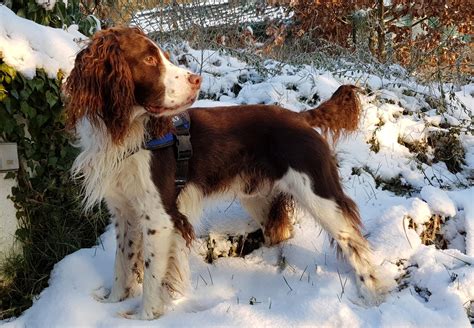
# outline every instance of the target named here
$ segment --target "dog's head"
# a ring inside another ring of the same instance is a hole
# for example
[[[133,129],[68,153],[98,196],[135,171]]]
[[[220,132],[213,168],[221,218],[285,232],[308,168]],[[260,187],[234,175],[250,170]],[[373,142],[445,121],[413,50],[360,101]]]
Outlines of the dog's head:
[[[126,134],[132,119],[141,113],[148,113],[155,116],[174,115],[179,112],[186,110],[197,98],[201,82],[201,77],[172,64],[165,53],[138,28],[112,28],[95,33],[87,47],[80,51],[75,60],[75,65],[66,82],[65,89],[67,97],[67,118],[69,127],[74,127],[81,118],[87,117],[92,124],[99,126],[103,122],[114,142],[120,143]]]

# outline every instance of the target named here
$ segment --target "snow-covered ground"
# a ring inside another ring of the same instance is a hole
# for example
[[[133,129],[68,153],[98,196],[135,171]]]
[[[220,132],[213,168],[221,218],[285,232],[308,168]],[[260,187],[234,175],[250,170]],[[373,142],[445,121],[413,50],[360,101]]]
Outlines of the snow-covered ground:
[[[42,292],[31,308],[18,318],[4,323],[4,327],[126,326],[242,326],[246,327],[329,326],[371,327],[390,326],[434,326],[469,327],[474,311],[474,140],[471,133],[474,110],[474,83],[457,89],[445,113],[440,113],[426,95],[433,91],[412,81],[386,75],[383,79],[365,72],[353,71],[340,75],[306,66],[298,67],[267,61],[257,70],[236,59],[214,51],[201,52],[181,46],[171,49],[175,60],[184,63],[192,70],[203,74],[202,94],[206,99],[196,102],[195,107],[257,103],[277,103],[291,110],[298,111],[313,107],[330,96],[340,84],[362,82],[374,92],[361,96],[363,111],[358,132],[338,143],[335,150],[346,192],[356,201],[361,211],[365,233],[373,247],[378,263],[397,285],[380,306],[367,306],[358,296],[352,271],[349,266],[337,258],[325,234],[305,212],[298,211],[293,238],[275,247],[262,247],[243,258],[235,257],[219,258],[211,265],[204,261],[206,236],[252,232],[256,227],[236,201],[230,200],[208,205],[197,231],[202,238],[195,242],[191,256],[192,286],[189,296],[173,305],[165,315],[153,321],[131,321],[116,315],[139,305],[139,297],[119,303],[107,304],[97,302],[91,294],[112,286],[115,245],[113,227],[109,227],[95,247],[74,252],[58,263],[52,273],[49,287]],[[459,143],[465,151],[465,162],[458,173],[450,172],[444,161],[440,161],[433,139],[448,132],[453,125],[459,130]],[[436,218],[441,224],[440,235],[446,250],[422,244],[427,229]],[[421,147],[425,156],[421,157],[415,151]]]

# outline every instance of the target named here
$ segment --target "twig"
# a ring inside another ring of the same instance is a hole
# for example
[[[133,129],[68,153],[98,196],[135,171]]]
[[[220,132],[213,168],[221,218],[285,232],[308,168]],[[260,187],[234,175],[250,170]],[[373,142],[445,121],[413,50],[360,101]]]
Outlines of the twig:
[[[286,284],[290,290],[290,292],[294,290],[293,289],[289,284],[285,277],[285,276],[282,275],[283,278]]]
[[[228,206],[224,211],[225,214],[233,204],[235,201],[237,196],[235,194],[234,197]]]
[[[201,274],[198,276],[201,277],[201,278],[206,285],[207,286],[208,285],[207,281],[203,278]]]
[[[344,296],[345,290],[345,286],[347,282],[347,276],[345,279],[343,284],[342,280],[339,270],[337,269],[338,276],[341,286],[341,292],[340,296],[338,295],[337,295],[340,302],[341,302],[342,298],[343,294]]]
[[[447,255],[460,261],[466,264],[467,265],[472,266],[473,264],[473,263],[466,261],[455,256],[450,254],[443,251],[441,251],[442,254]]]
[[[212,276],[210,271],[208,266],[207,269],[210,279],[211,283],[211,285],[214,285],[213,282]]]
[[[302,274],[301,275],[300,279],[298,280],[302,281],[302,279],[304,275],[304,274],[306,271],[308,267],[308,265],[307,265],[304,270]]]
[[[413,249],[413,247],[408,237],[405,225],[405,222],[406,216],[403,217],[403,221],[402,223],[405,235],[408,242],[411,248]]]
[[[291,264],[286,261],[287,266],[288,266],[295,274],[296,270]]]

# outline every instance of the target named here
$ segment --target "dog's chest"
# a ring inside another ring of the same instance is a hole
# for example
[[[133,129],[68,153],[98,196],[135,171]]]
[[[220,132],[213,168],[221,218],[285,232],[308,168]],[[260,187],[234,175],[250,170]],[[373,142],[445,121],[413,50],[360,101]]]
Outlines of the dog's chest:
[[[150,152],[145,150],[141,150],[130,157],[124,159],[116,171],[111,177],[111,187],[109,191],[110,194],[119,193],[124,196],[128,196],[129,200],[136,198],[144,197],[148,193],[154,191],[154,186],[151,179],[150,168]]]

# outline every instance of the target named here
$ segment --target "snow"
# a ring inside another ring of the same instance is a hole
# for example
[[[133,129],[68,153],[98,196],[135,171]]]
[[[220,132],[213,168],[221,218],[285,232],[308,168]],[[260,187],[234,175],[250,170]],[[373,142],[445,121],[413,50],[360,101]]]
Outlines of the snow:
[[[57,1],[55,0],[35,0],[37,4],[50,11],[53,10],[54,6],[55,6]],[[63,0],[63,1],[67,6],[67,0]]]
[[[457,207],[463,210],[464,218],[465,222],[466,242],[466,254],[470,256],[474,256],[474,188],[471,188],[465,191],[453,191],[449,192],[449,195],[453,200],[456,203]]]
[[[455,93],[456,95],[470,113],[470,115],[474,115],[474,83],[472,83],[462,87],[461,90]]]
[[[446,192],[438,188],[431,186],[424,186],[420,193],[421,197],[428,203],[433,211],[434,212],[445,217],[454,217],[456,214],[456,208],[454,203],[448,196]]]
[[[143,326],[270,326],[280,327],[295,326],[408,327],[431,326],[471,327],[466,312],[474,298],[474,189],[472,182],[474,167],[474,138],[467,131],[470,124],[466,118],[474,112],[473,85],[463,86],[456,94],[458,98],[443,116],[428,104],[423,94],[429,89],[410,80],[401,81],[386,74],[382,78],[372,74],[354,71],[342,76],[326,70],[308,66],[294,66],[267,60],[258,69],[224,52],[195,50],[186,45],[168,45],[174,61],[186,62],[187,67],[203,76],[202,98],[193,107],[212,107],[251,103],[280,104],[293,111],[308,109],[329,98],[339,85],[363,80],[375,92],[360,96],[363,110],[358,132],[339,142],[334,148],[345,190],[359,206],[364,226],[364,233],[373,247],[375,260],[394,288],[380,306],[368,306],[360,299],[350,266],[337,258],[325,234],[308,214],[298,209],[294,231],[294,237],[274,247],[261,247],[243,258],[223,257],[211,264],[205,263],[206,239],[210,234],[218,241],[217,249],[224,253],[229,246],[226,238],[218,236],[244,234],[254,231],[257,226],[234,199],[207,204],[201,223],[196,228],[198,240],[194,243],[191,256],[192,288],[188,296],[172,305],[166,314],[153,322],[125,320],[116,313],[130,310],[139,304],[139,297],[114,304],[98,303],[91,295],[111,287],[115,249],[115,238],[112,226],[101,236],[97,246],[80,250],[66,257],[55,266],[47,288],[38,296],[31,308],[18,318],[3,323],[5,327],[120,326],[138,327]],[[435,151],[427,145],[425,162],[419,161],[409,145],[426,143],[430,131],[446,131],[439,127],[447,115],[455,119],[460,132],[459,138],[466,153],[466,163],[458,173],[450,172],[443,161],[433,161]],[[441,215],[443,222],[440,232],[446,240],[447,249],[424,245],[420,237],[433,215]],[[60,32],[71,47],[60,50],[57,54],[72,56],[77,49],[67,32],[46,28],[41,35],[32,34],[28,42],[42,42]],[[43,65],[42,54],[29,52],[34,57],[28,62],[18,62],[18,68],[29,67],[25,74]],[[0,31],[5,31],[4,17],[11,22],[19,22],[4,7],[0,7]],[[25,22],[31,28],[15,27],[16,32],[40,27]],[[13,57],[17,50],[9,48],[3,54]],[[72,67],[65,65],[62,69],[66,72]],[[412,96],[405,90],[416,90]]]
[[[79,32],[77,26],[73,25],[65,30],[48,27],[37,24],[32,21],[16,16],[10,9],[5,6],[0,4],[0,50],[4,61],[26,77],[32,79],[36,73],[36,69],[44,69],[50,78],[56,78],[59,69],[65,72],[69,72],[73,68],[75,56],[80,49],[76,41],[87,39]]]
[[[410,259],[411,265],[420,266],[412,272],[411,283],[419,288],[428,288],[432,294],[427,302],[414,291],[414,287],[394,292],[378,307],[366,307],[359,299],[351,271],[348,265],[337,259],[325,236],[309,217],[301,215],[295,228],[295,237],[276,247],[259,249],[245,258],[221,258],[212,265],[206,264],[198,253],[199,242],[191,258],[192,276],[192,290],[189,298],[174,305],[166,315],[153,322],[130,321],[119,317],[117,313],[137,306],[139,302],[137,298],[114,304],[97,303],[91,294],[103,287],[110,288],[115,247],[115,240],[112,225],[102,237],[99,245],[89,249],[83,249],[68,256],[56,265],[50,281],[51,286],[45,289],[33,306],[20,318],[4,325],[6,327],[20,327],[33,325],[37,327],[57,327],[67,325],[88,326],[180,326],[184,325],[203,326],[345,326],[349,324],[354,327],[377,326],[405,326],[410,327],[431,325],[465,327],[469,326],[462,304],[471,299],[474,292],[474,273],[472,268],[434,248],[421,245],[417,233],[407,228],[409,243],[401,225],[406,224],[403,219],[414,205],[405,201],[406,205],[387,206],[377,227],[371,230],[369,239],[377,250],[377,256],[391,276],[395,276],[399,273],[394,263],[401,258]],[[238,210],[239,206],[234,202],[231,216],[236,220],[248,221],[246,214]],[[378,210],[362,206],[362,217],[378,216]],[[210,221],[219,221],[223,211],[216,211],[211,207]],[[339,274],[345,282],[345,289],[342,295]],[[279,262],[283,255],[287,264],[282,270]],[[454,274],[459,277],[453,283],[450,278]],[[248,304],[253,297],[257,304]],[[283,277],[287,280],[290,290]]]

